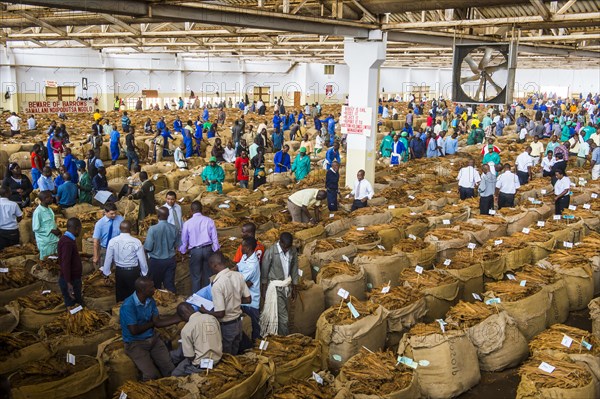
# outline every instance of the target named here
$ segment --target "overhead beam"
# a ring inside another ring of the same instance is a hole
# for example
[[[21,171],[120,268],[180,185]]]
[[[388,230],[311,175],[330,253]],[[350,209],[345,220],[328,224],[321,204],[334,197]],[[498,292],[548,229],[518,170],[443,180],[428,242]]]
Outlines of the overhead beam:
[[[359,8],[368,18],[374,22],[377,22],[377,18],[358,1],[360,0],[351,0],[351,2]]]
[[[555,14],[556,15],[560,15],[565,13],[575,4],[577,0],[570,0],[562,6]]]
[[[109,14],[101,14],[102,17],[114,25],[116,25],[125,30],[131,33],[138,35],[140,32],[139,30],[134,28],[130,25]]]
[[[55,33],[63,37],[68,38],[77,42],[87,47],[91,47],[90,43],[80,39],[74,38],[69,38],[67,32],[53,26],[44,21],[41,20],[30,14],[26,12],[18,12],[21,16],[43,28]]]
[[[302,0],[299,4],[292,9],[291,14],[295,14],[309,1],[307,0]]]
[[[548,20],[551,18],[552,14],[548,8],[546,6],[541,0],[530,0],[530,2],[537,10],[544,20]]]

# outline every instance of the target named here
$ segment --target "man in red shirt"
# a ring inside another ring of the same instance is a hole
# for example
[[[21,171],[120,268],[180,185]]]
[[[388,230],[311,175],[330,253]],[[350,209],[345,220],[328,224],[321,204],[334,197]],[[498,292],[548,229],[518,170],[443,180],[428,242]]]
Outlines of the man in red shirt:
[[[58,259],[60,266],[59,281],[58,281],[64,300],[66,306],[70,307],[76,304],[83,305],[82,292],[82,262],[78,250],[76,240],[77,236],[81,233],[82,226],[81,221],[77,218],[70,218],[67,222],[67,230],[58,242]]]
[[[255,238],[256,230],[256,226],[253,222],[248,222],[243,225],[241,229],[241,238],[243,239],[248,237]],[[260,263],[265,252],[265,246],[257,240],[257,244],[255,250],[255,252]],[[233,260],[236,264],[240,262],[243,256],[242,245],[240,245],[237,250]]]
[[[240,188],[248,188],[249,174],[248,167],[249,163],[249,159],[245,150],[242,150],[240,156],[236,158],[235,164],[236,174],[236,180],[239,182]]]
[[[36,143],[33,147],[30,158],[31,162],[32,170],[31,169],[32,184],[34,189],[38,188],[37,182],[40,176],[44,165],[40,152],[40,145]]]

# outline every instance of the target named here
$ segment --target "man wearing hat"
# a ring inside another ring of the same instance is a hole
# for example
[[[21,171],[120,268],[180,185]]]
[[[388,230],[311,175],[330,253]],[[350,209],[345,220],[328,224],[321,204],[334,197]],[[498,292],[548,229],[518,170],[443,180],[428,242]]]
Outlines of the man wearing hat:
[[[299,153],[296,157],[292,166],[292,170],[295,175],[296,181],[300,181],[304,179],[310,172],[310,157],[306,153],[307,151],[305,147],[301,147]]]
[[[500,170],[501,166],[501,160],[500,156],[498,152],[494,151],[494,144],[488,144],[487,153],[483,156],[482,164],[489,166],[491,172],[495,174]]]
[[[209,165],[204,168],[201,177],[204,183],[207,184],[207,191],[210,192],[216,191],[220,194],[224,193],[223,192],[222,183],[225,178],[225,174],[223,168],[216,163],[216,157],[212,156],[209,161]]]

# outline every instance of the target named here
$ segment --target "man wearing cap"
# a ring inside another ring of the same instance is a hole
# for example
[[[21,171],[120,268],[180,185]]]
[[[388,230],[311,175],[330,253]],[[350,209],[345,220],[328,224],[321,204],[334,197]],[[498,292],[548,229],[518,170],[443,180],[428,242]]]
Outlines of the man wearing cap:
[[[219,194],[223,194],[222,183],[225,178],[225,174],[223,168],[216,163],[216,157],[212,156],[209,161],[209,165],[203,169],[201,177],[204,183],[207,184],[207,191],[210,192],[217,191]]]
[[[310,188],[298,191],[288,197],[287,207],[293,222],[306,223],[310,222],[315,223],[319,222],[320,216],[319,208],[321,204],[321,201],[327,198],[327,192],[324,190]],[[314,217],[310,217],[309,208],[314,206]]]
[[[499,153],[494,150],[493,143],[488,145],[487,153],[483,156],[482,164],[489,166],[491,172],[496,174],[501,167],[501,159]]]
[[[296,157],[292,166],[292,171],[295,175],[296,181],[300,181],[304,179],[310,172],[310,157],[306,153],[307,151],[305,147],[301,147],[299,153]]]

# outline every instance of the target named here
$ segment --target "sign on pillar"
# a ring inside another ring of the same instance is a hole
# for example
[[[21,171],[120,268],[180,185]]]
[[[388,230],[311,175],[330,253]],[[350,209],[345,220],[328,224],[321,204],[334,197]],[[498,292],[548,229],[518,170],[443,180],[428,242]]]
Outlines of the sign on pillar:
[[[371,120],[373,111],[371,107],[361,107],[343,106],[340,120],[341,134],[349,134],[362,135],[370,138],[372,131]]]

